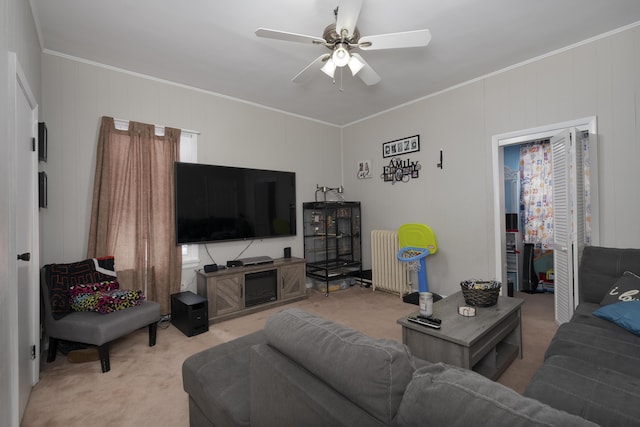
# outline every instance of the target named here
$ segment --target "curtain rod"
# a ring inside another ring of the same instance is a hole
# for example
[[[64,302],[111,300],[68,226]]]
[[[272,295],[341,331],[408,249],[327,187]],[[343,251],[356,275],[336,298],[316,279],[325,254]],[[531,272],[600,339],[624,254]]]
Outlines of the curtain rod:
[[[113,118],[114,122],[119,122],[123,124],[127,124],[132,120],[121,119],[117,118]],[[200,135],[200,132],[192,130],[184,129],[180,128],[181,131],[193,134]],[[172,126],[167,126],[155,124],[153,125],[157,128],[161,128],[163,129],[167,127],[171,127]]]

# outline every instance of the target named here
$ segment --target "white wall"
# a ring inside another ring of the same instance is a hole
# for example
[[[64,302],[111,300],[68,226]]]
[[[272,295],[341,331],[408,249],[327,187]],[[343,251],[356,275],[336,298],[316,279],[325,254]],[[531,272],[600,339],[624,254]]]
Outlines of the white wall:
[[[363,249],[365,266],[370,265],[370,230],[375,229],[396,229],[404,222],[422,222],[432,227],[438,239],[439,252],[427,261],[430,288],[445,295],[459,289],[459,281],[470,278],[493,278],[495,269],[491,156],[491,139],[492,135],[597,115],[599,152],[598,183],[600,194],[600,244],[604,246],[640,247],[640,229],[637,225],[637,214],[640,210],[640,193],[637,189],[640,173],[637,163],[640,153],[638,130],[640,118],[640,27],[635,27],[462,86],[348,126],[343,131],[345,189],[350,189],[352,198],[363,202]],[[421,151],[406,156],[423,164],[419,179],[393,185],[382,181],[379,177],[386,159],[382,160],[382,143],[415,134],[421,135]],[[356,160],[373,159],[373,179],[357,180],[355,174]],[[440,147],[444,152],[444,170],[437,169]]]
[[[30,4],[28,0],[8,0],[9,9],[8,32],[9,49],[16,53],[17,58],[30,85],[30,87],[36,99],[41,101],[41,82],[40,78],[41,70],[41,50],[34,20],[32,14]]]
[[[345,187],[356,192],[356,197],[363,201],[362,215],[363,229],[363,259],[366,267],[370,266],[370,230],[375,229],[396,229],[404,223],[414,222],[428,224],[434,231],[438,241],[438,253],[426,259],[430,288],[437,292],[448,293],[441,286],[460,275],[464,278],[485,276],[491,265],[486,257],[478,256],[478,252],[488,252],[491,247],[491,241],[476,238],[491,225],[490,198],[491,185],[490,162],[490,145],[482,143],[483,113],[483,89],[481,84],[475,83],[430,99],[425,100],[414,106],[395,110],[372,119],[350,126],[344,130],[344,156],[345,168],[352,167],[353,173],[345,172]],[[421,163],[419,178],[393,184],[383,181],[380,175],[390,159],[382,159],[382,143],[417,134],[421,136],[421,150],[401,157]],[[373,159],[373,178],[360,180],[355,177],[356,160]],[[441,147],[443,151],[444,169],[436,168]],[[458,262],[462,259],[475,262]],[[456,124],[457,119],[464,123]],[[480,234],[478,228],[484,229]]]
[[[282,257],[284,247],[291,246],[293,256],[303,257],[301,202],[313,200],[316,184],[339,186],[341,173],[339,128],[203,92],[46,53],[43,57],[43,104],[40,112],[47,124],[49,140],[49,160],[43,167],[48,174],[49,206],[41,215],[43,263],[68,262],[86,257],[98,131],[101,117],[108,116],[198,131],[198,162],[205,163],[282,170],[296,172],[296,185],[298,206],[298,233],[297,237],[269,239],[255,242],[242,256],[268,255],[275,258]],[[218,264],[225,264],[227,260],[236,258],[248,242],[208,244],[209,250]],[[211,263],[205,251],[200,249],[202,264]],[[183,279],[191,290],[195,290],[191,275]]]
[[[640,229],[632,222],[640,204],[640,193],[633,188],[640,174],[634,163],[639,153],[637,132],[640,70],[640,31],[637,27],[521,65],[345,127],[342,131],[333,127],[204,93],[48,54],[43,55],[43,105],[40,111],[50,130],[50,160],[45,167],[49,175],[50,207],[42,216],[43,262],[69,261],[85,256],[97,132],[100,116],[105,115],[202,131],[200,146],[200,162],[262,167],[296,171],[298,175],[298,201],[312,200],[315,184],[337,185],[343,172],[347,199],[362,201],[364,264],[370,266],[369,233],[373,228],[395,229],[404,222],[422,222],[430,225],[438,236],[439,252],[427,261],[431,288],[444,294],[455,291],[460,281],[471,277],[490,278],[494,275],[494,239],[492,198],[491,143],[492,135],[596,115],[598,119],[600,215],[601,245],[640,247]],[[382,143],[415,134],[421,135],[421,152],[404,156],[421,163],[420,177],[407,183],[383,183],[379,176],[387,159],[382,159]],[[294,255],[302,256],[302,237],[260,242],[243,254],[280,256],[283,246],[292,246]],[[209,245],[216,262],[222,263],[240,253],[245,243]],[[373,179],[356,180],[356,161],[373,160]],[[444,169],[435,168],[441,147],[444,152]],[[342,144],[344,171],[340,163],[340,140]]]

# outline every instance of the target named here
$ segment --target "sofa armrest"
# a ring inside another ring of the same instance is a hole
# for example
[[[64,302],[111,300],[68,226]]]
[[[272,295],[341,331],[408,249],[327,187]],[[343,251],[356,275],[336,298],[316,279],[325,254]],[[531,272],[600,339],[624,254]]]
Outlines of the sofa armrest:
[[[249,354],[251,346],[266,342],[263,330],[258,331],[204,350],[189,357],[183,362],[182,369],[183,388],[189,395],[190,426],[210,425],[231,426],[250,426],[249,375]]]
[[[436,363],[416,371],[405,393],[393,427],[434,426],[498,426],[521,427],[597,427],[593,423],[529,398],[524,397],[507,387],[493,381],[473,371],[440,363]]]
[[[250,369],[251,423],[252,427],[303,426],[307,427],[324,426],[348,427],[355,426],[380,426],[385,425],[359,407],[301,366],[274,348],[266,344],[260,344],[251,347]],[[332,362],[328,359],[327,363],[341,363],[337,360]]]

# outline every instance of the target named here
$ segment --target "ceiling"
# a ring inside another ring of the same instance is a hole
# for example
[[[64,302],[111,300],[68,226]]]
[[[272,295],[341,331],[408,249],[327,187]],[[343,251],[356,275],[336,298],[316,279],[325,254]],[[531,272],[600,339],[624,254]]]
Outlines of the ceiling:
[[[325,27],[335,21],[333,11],[341,0],[120,0],[100,1],[74,0],[30,0],[43,49],[182,84],[340,126],[344,125],[448,88],[602,34],[640,21],[640,0],[364,0],[358,23],[361,37],[428,28],[433,38],[427,47],[359,52],[382,79],[377,85],[367,86],[345,68],[342,77],[336,72],[336,83],[319,71],[307,83],[292,83],[291,79],[321,54],[329,51],[324,47],[256,37],[255,30],[260,27],[320,37]]]

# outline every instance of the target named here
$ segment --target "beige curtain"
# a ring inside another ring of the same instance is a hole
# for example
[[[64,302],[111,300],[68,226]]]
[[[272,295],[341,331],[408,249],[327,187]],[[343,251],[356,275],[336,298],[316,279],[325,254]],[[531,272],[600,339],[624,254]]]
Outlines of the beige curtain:
[[[179,158],[180,129],[165,128],[165,136],[155,136],[155,125],[130,122],[128,131],[117,130],[112,117],[103,117],[98,142],[88,253],[88,257],[115,256],[117,276],[122,288],[143,290],[148,299],[159,302],[163,314],[170,313],[170,294],[180,291],[181,269],[181,247],[176,245],[175,239],[174,182],[174,164]]]

